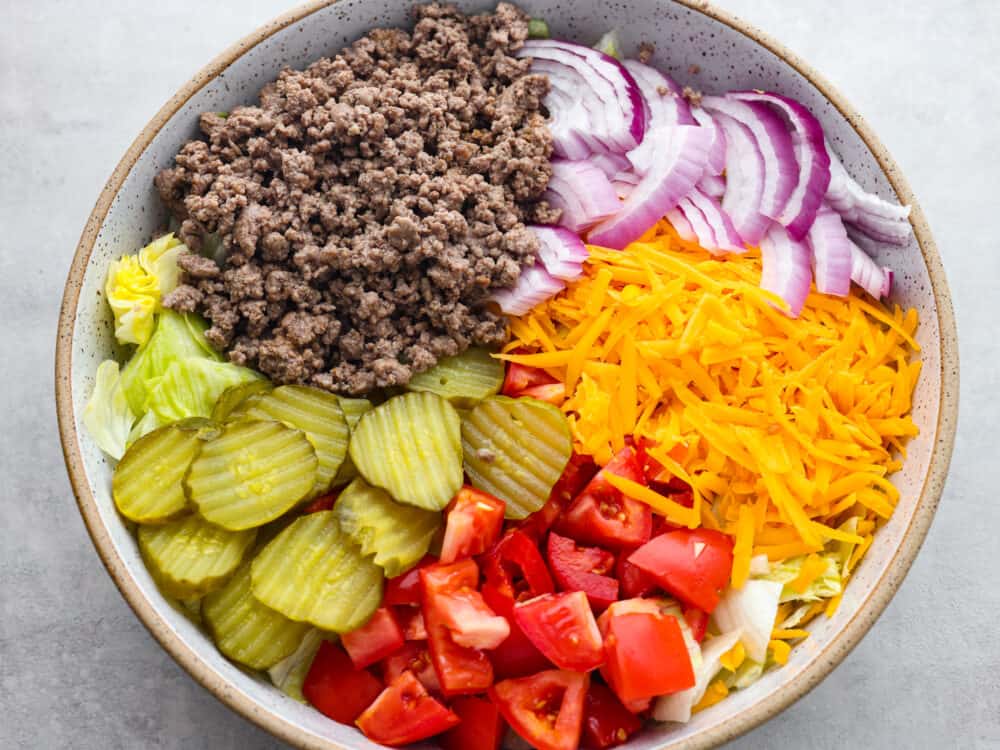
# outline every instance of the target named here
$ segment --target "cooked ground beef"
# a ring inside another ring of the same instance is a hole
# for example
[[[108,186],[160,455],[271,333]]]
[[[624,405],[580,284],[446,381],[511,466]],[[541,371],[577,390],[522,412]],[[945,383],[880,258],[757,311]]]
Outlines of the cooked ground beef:
[[[417,7],[414,31],[376,29],[333,58],[321,58],[303,71],[287,69],[261,91],[258,105],[202,115],[200,125],[206,139],[188,142],[155,181],[161,197],[181,222],[179,234],[193,252],[180,258],[184,281],[164,302],[173,309],[202,313],[210,322],[207,339],[234,362],[258,369],[280,383],[307,383],[344,394],[362,394],[375,388],[406,384],[412,375],[471,345],[497,345],[507,336],[504,319],[484,304],[492,289],[513,286],[523,266],[534,261],[538,242],[524,224],[551,221],[559,215],[538,199],[550,178],[551,137],[544,123],[541,100],[548,90],[547,77],[528,73],[529,61],[511,56],[527,37],[527,16],[512,4],[500,3],[493,14],[466,17],[451,6],[436,3]],[[221,238],[226,260],[221,264],[197,254],[210,234]]]

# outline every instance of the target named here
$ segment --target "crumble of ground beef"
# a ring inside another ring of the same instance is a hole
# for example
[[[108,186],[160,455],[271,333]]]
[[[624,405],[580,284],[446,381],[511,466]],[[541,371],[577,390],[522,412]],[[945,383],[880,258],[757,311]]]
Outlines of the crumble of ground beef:
[[[203,314],[211,323],[206,338],[234,362],[255,368],[281,383],[306,383],[348,395],[407,383],[412,375],[472,345],[496,345],[507,336],[504,319],[484,304],[493,289],[513,286],[523,266],[534,261],[538,243],[525,223],[554,221],[559,214],[539,199],[549,180],[552,145],[540,102],[548,90],[547,77],[528,73],[530,61],[512,57],[527,37],[527,16],[512,4],[500,3],[494,13],[467,17],[451,6],[434,3],[417,7],[414,30],[375,29],[335,57],[320,59],[302,71],[287,69],[261,91],[258,105],[235,108],[230,114],[205,113],[199,121],[205,139],[188,142],[155,181],[161,197],[181,223],[179,234],[193,252],[180,258],[184,281],[164,302],[170,308]],[[223,265],[196,254],[211,234],[223,242]]]

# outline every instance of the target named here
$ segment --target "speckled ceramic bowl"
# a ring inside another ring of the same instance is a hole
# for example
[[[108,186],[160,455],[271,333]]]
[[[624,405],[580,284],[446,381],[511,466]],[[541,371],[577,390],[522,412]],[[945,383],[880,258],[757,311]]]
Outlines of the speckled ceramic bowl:
[[[942,266],[925,219],[902,175],[874,134],[845,100],[801,60],[750,26],[698,0],[524,0],[521,4],[533,15],[547,18],[558,36],[591,42],[610,27],[618,27],[627,41],[653,41],[659,50],[654,61],[683,82],[708,92],[739,88],[765,88],[788,94],[804,102],[820,119],[848,169],[867,188],[913,206],[914,239],[908,247],[891,251],[891,264],[897,271],[894,300],[919,309],[921,324],[918,335],[924,366],[914,401],[920,436],[911,442],[905,468],[893,478],[903,494],[895,515],[881,532],[848,587],[834,619],[820,618],[807,641],[795,649],[788,664],[682,725],[652,728],[628,745],[635,749],[708,747],[737,736],[779,712],[818,683],[854,647],[886,606],[911,564],[931,523],[949,464],[957,416],[958,358],[954,316]],[[208,638],[160,596],[141,560],[136,543],[115,510],[110,493],[111,465],[81,427],[80,417],[99,362],[113,353],[112,323],[101,292],[109,261],[143,245],[166,218],[152,185],[153,176],[170,161],[183,142],[196,135],[198,113],[230,109],[254,99],[260,87],[286,66],[298,67],[336,51],[375,25],[406,25],[408,3],[395,0],[322,0],[299,8],[266,25],[219,56],[174,95],[129,148],[101,194],[85,228],[68,276],[58,331],[56,375],[60,435],[71,480],[83,516],[97,550],[129,604],[165,649],[201,684],[236,711],[286,741],[303,748],[376,748],[352,728],[334,723],[224,660]],[[490,8],[489,0],[459,1],[466,11]]]

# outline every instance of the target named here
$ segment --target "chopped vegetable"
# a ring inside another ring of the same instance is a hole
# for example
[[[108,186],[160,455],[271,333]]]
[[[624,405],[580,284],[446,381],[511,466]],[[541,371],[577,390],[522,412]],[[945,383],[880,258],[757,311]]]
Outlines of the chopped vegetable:
[[[780,602],[796,601],[813,602],[839,595],[842,591],[842,582],[838,559],[832,554],[820,554],[812,553],[807,556],[803,555],[785,560],[772,566],[770,571],[763,578],[783,584]]]
[[[82,420],[90,434],[101,450],[115,459],[121,459],[125,452],[129,435],[136,418],[130,407],[122,387],[118,363],[113,360],[105,360],[98,367],[95,373],[95,381],[93,390],[83,412]]]
[[[489,696],[499,709],[514,731],[538,750],[573,750],[578,747],[582,726],[585,697],[589,686],[589,677],[585,674],[561,670],[548,670],[529,677],[507,680],[499,683],[490,689]]]
[[[448,401],[457,408],[471,408],[488,396],[495,394],[500,390],[504,377],[503,365],[491,356],[488,350],[477,347],[471,347],[461,354],[440,360],[435,367],[414,376],[407,386],[409,390],[435,393]]]
[[[173,290],[177,283],[176,257],[187,248],[170,233],[145,246],[137,255],[126,255],[111,263],[105,288],[108,303],[114,313],[116,338],[123,344],[145,344],[153,333],[155,322],[155,315],[159,310],[161,296]]]
[[[528,36],[532,39],[546,39],[550,37],[550,33],[548,25],[544,19],[538,18],[530,18],[528,21]]]
[[[495,704],[484,698],[467,696],[458,698],[451,702],[450,708],[459,718],[461,723],[441,736],[439,742],[443,750],[500,750],[506,729],[505,722]]]
[[[384,685],[370,671],[356,669],[343,649],[334,643],[323,641],[319,646],[303,685],[302,692],[311,705],[330,718],[344,724],[353,725],[355,721],[381,694]]]
[[[581,672],[587,672],[604,664],[604,652],[601,636],[586,596],[582,591],[569,593],[547,594],[516,604],[514,608],[514,619],[536,648],[559,668]]]
[[[737,631],[741,633],[740,640],[744,645],[751,662],[764,663],[771,633],[776,617],[782,589],[782,583],[757,579],[747,581],[741,589],[729,589],[721,600],[713,613],[713,618],[721,632]]]
[[[711,680],[720,670],[723,656],[739,644],[741,632],[737,630],[728,632],[710,639],[703,644],[701,649],[702,659],[701,663],[695,670],[695,685],[685,690],[661,697],[656,701],[652,714],[657,721],[665,721],[686,722],[690,719],[693,707],[702,700]]]
[[[318,629],[311,628],[305,634],[294,652],[268,669],[268,675],[272,683],[279,689],[297,701],[303,703],[307,702],[303,692],[304,683],[313,661],[322,643],[329,641],[333,636],[329,635]]]
[[[729,581],[733,562],[732,543],[728,537],[720,532],[707,529],[682,529],[669,532],[656,537],[640,548],[629,557],[629,562],[653,577],[664,589],[705,612],[711,614],[719,603],[720,593]]]
[[[441,548],[440,560],[444,563],[450,563],[465,558],[477,556],[487,551],[499,537],[502,529],[505,509],[505,502],[488,494],[470,487],[463,487],[454,498],[447,511],[446,529]]]
[[[362,669],[382,660],[400,649],[404,644],[404,634],[396,617],[391,609],[383,606],[379,608],[363,626],[342,635],[341,642],[356,669]]]

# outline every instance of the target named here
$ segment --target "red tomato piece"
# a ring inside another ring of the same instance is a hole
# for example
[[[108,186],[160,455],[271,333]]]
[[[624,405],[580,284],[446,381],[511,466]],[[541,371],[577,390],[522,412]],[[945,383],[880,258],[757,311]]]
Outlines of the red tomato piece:
[[[408,605],[402,605],[392,608],[395,614],[406,641],[419,641],[427,639],[427,633],[422,611],[419,607]]]
[[[582,745],[593,750],[602,750],[622,744],[642,728],[642,722],[627,708],[622,703],[607,686],[592,682],[586,696],[582,729]]]
[[[634,598],[617,601],[611,604],[608,609],[597,618],[597,625],[602,637],[607,637],[608,625],[613,617],[631,613],[647,613],[657,615],[663,614],[663,609],[660,601],[653,599]]]
[[[556,527],[560,533],[580,542],[619,549],[639,546],[648,541],[652,530],[652,513],[649,506],[626,497],[605,479],[606,474],[615,474],[645,485],[645,479],[638,462],[634,448],[626,447],[615,456],[589,483],[563,514]]]
[[[597,473],[598,467],[590,456],[573,453],[562,474],[550,493],[549,499],[543,507],[517,524],[518,529],[536,541],[540,540],[556,521],[564,509]]]
[[[495,675],[500,679],[527,676],[553,667],[552,663],[535,647],[517,624],[513,617],[514,600],[487,582],[482,588],[482,594],[486,602],[493,610],[507,619],[510,629],[510,635],[495,649],[489,652]]]
[[[461,723],[441,736],[439,743],[444,750],[499,750],[505,734],[505,722],[495,704],[485,698],[468,696],[455,699],[451,704],[451,710],[460,718]]]
[[[392,610],[384,606],[379,608],[365,625],[341,636],[341,642],[356,668],[360,669],[380,661],[402,647],[405,640],[403,632]]]
[[[440,558],[441,563],[450,563],[461,559],[480,555],[492,546],[500,534],[504,520],[505,502],[485,492],[467,486],[460,489],[446,511],[446,528]]]
[[[468,588],[464,588],[454,592],[436,594],[433,603],[440,615],[441,621],[451,632],[452,638],[457,645],[486,650],[497,648],[510,634],[509,624],[505,618],[496,614],[485,602],[480,592]]]
[[[427,646],[423,643],[408,642],[399,650],[384,660],[381,664],[382,679],[385,684],[389,684],[405,671],[410,670],[430,692],[441,693],[441,688],[431,661]]]
[[[558,381],[542,369],[513,363],[508,363],[501,391],[503,395],[514,397],[520,396],[524,390],[537,386],[542,386],[555,383]]]
[[[700,609],[693,607],[688,607],[683,610],[683,615],[694,639],[700,643],[703,641],[707,628],[709,619],[709,615]]]
[[[532,676],[508,680],[498,683],[490,689],[489,696],[515,732],[538,750],[574,750],[578,747],[582,726],[584,703],[589,684],[589,674],[560,670],[548,670]]]
[[[303,514],[309,514],[321,511],[331,510],[337,498],[339,497],[340,491],[338,490],[321,496],[316,498],[303,508]]]
[[[709,614],[716,608],[722,591],[730,579],[733,560],[733,545],[730,538],[717,530],[699,529],[681,529],[660,535],[638,549],[629,557],[629,561],[655,578],[660,586],[686,603],[699,608]]]
[[[608,622],[604,645],[607,659],[603,674],[618,697],[625,703],[667,694],[692,687],[696,682],[684,638],[677,619],[669,615],[634,612],[612,616]]]
[[[382,692],[371,706],[357,719],[356,724],[369,739],[388,746],[401,746],[437,735],[457,725],[461,719],[432,697],[420,681],[410,671],[404,671]]]
[[[619,554],[615,568],[615,575],[619,583],[619,591],[620,595],[627,598],[642,597],[654,592],[658,587],[657,581],[639,568],[629,562],[628,558],[633,550],[624,550]]]
[[[553,383],[551,384],[539,385],[527,388],[519,392],[518,397],[528,397],[558,406],[561,406],[566,397],[565,387],[563,383]]]
[[[518,603],[514,608],[514,619],[534,645],[550,660],[562,669],[584,672],[597,668],[605,661],[601,635],[586,596],[582,591],[544,595],[528,601]]]
[[[420,606],[422,599],[422,592],[420,578],[420,570],[437,562],[435,558],[426,556],[413,568],[398,576],[387,580],[382,605],[411,605]]]
[[[488,582],[516,601],[523,600],[554,591],[553,581],[535,542],[523,532],[516,530],[502,536],[483,557],[483,574]]]
[[[644,698],[626,702],[622,702],[622,704],[627,710],[636,715],[641,714],[649,709],[652,704],[653,698]]]
[[[383,690],[383,683],[366,669],[356,669],[345,651],[338,645],[323,640],[316,654],[304,681],[302,691],[309,703],[326,716],[342,724],[352,724],[376,699]]]
[[[493,669],[490,661],[483,651],[456,643],[446,622],[446,615],[439,603],[448,595],[463,590],[475,590],[479,579],[478,567],[471,559],[448,565],[433,565],[422,569],[420,574],[423,591],[423,614],[428,636],[428,644],[431,657],[443,693],[447,696],[480,693],[493,683]]]
[[[549,536],[547,544],[547,555],[550,569],[559,588],[564,591],[583,591],[594,610],[603,610],[618,598],[619,582],[608,575],[615,565],[615,558],[613,554],[597,547],[580,547],[572,540],[552,532]]]

